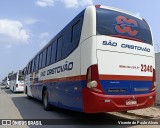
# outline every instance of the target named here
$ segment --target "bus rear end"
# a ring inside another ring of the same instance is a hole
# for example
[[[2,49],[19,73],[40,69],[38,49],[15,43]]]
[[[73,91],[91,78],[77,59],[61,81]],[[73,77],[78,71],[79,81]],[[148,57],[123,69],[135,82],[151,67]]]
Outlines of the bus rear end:
[[[106,8],[102,6],[96,6],[96,48],[97,64],[94,64],[89,67],[86,74],[86,88],[83,89],[83,104],[84,112],[92,113],[101,112],[124,111],[145,108],[149,107],[153,105],[155,101],[155,63],[154,48],[153,46],[151,32],[149,27],[145,20],[141,19],[123,11],[110,8]]]
[[[21,69],[20,71],[19,69],[18,75],[17,73],[17,78],[15,88],[16,86],[15,91],[18,92],[24,92],[24,76]]]

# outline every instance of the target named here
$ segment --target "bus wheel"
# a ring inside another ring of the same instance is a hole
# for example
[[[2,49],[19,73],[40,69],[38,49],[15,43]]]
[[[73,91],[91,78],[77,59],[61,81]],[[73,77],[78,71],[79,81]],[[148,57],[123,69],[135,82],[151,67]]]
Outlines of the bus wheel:
[[[32,99],[31,98],[28,94],[28,90],[26,86],[26,94],[28,99]]]
[[[44,110],[49,111],[51,108],[51,106],[48,101],[48,94],[47,90],[44,90],[43,97],[43,104]]]

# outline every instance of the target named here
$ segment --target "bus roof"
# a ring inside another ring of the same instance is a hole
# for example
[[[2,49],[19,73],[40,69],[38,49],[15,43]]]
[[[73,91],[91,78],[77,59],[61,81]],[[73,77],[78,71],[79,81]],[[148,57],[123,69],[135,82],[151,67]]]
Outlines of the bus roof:
[[[141,20],[143,20],[143,19],[135,14],[121,9],[109,6],[99,5],[95,5],[96,8],[102,8],[116,11],[125,13],[129,15],[133,16]]]

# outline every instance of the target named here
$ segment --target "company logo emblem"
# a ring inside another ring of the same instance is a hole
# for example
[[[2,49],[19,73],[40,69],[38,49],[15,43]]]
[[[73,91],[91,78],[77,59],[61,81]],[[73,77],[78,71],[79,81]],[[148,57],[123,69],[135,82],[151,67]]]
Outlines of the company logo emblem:
[[[127,19],[126,17],[122,16],[117,16],[116,19],[117,24],[116,24],[115,28],[117,32],[122,33],[127,33],[132,36],[134,36],[138,34],[138,31],[134,29],[139,26],[138,25],[138,24],[135,20],[131,19]]]

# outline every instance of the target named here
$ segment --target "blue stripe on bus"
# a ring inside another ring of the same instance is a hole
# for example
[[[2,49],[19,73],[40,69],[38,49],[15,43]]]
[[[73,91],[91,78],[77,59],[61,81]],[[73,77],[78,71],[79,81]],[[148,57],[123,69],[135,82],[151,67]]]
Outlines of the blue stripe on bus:
[[[103,90],[105,94],[110,95],[124,95],[145,94],[149,93],[152,85],[152,81],[137,81],[121,80],[101,80],[100,83]],[[114,90],[119,90],[119,92],[110,92]],[[135,87],[138,90],[140,91],[137,91],[135,91]],[[139,90],[141,89],[144,91],[141,91]],[[145,89],[146,89],[145,92],[144,89]]]
[[[83,110],[82,97],[82,87],[83,89],[85,85],[85,81],[68,81],[66,82],[52,82],[39,85],[36,85],[32,86],[32,91],[34,91],[32,94],[36,94],[38,95],[34,95],[34,97],[41,100],[42,92],[42,87],[45,86],[46,86],[47,89],[49,94],[49,100],[50,104],[51,104],[58,107],[72,110],[81,111]],[[35,92],[36,89],[37,92]]]

